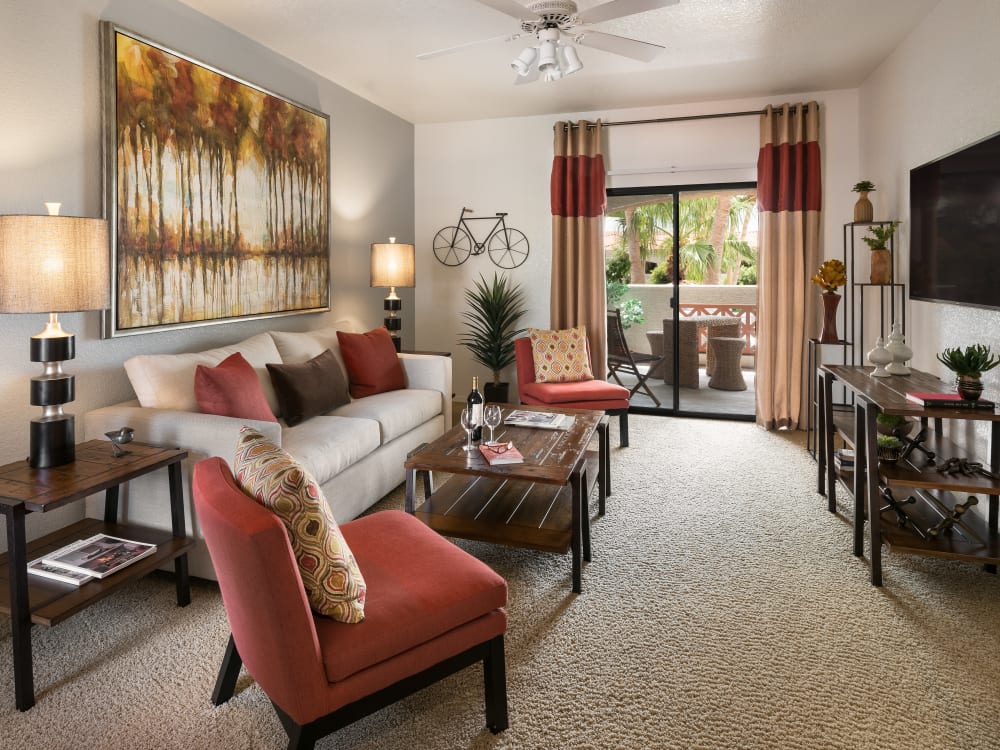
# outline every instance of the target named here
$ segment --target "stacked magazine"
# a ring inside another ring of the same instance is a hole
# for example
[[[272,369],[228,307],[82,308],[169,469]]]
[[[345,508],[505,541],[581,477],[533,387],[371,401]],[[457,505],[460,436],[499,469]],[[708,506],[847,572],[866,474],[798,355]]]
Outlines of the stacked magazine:
[[[156,545],[100,534],[71,543],[29,563],[28,572],[35,575],[78,586],[92,578],[104,578],[156,551]]]
[[[503,423],[510,426],[560,430],[568,430],[572,425],[575,419],[573,415],[523,410],[516,410],[509,412]]]

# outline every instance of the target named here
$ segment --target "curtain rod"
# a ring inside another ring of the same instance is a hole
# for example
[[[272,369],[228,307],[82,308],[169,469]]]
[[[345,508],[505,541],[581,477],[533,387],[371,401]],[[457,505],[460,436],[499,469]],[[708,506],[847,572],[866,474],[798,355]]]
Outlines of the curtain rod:
[[[657,118],[616,122],[612,121],[602,123],[602,127],[608,127],[622,125],[631,125],[661,123],[723,118],[751,116],[759,116],[764,114],[766,110],[760,110],[681,116]],[[566,126],[568,128],[577,128],[580,126],[576,123],[571,123]],[[780,115],[782,109],[773,110]],[[593,123],[587,127],[595,127]],[[798,108],[795,104],[792,109]]]

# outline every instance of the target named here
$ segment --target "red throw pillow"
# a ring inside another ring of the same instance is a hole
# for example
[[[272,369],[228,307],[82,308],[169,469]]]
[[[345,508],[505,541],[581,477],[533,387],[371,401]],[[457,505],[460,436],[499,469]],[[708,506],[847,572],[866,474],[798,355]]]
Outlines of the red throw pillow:
[[[350,380],[350,393],[353,398],[361,398],[379,393],[406,388],[405,375],[387,328],[381,327],[362,334],[357,334],[338,331],[337,335]]]
[[[240,353],[236,352],[225,359],[215,367],[197,366],[194,379],[194,390],[199,409],[203,413],[239,418],[273,422],[277,421],[265,398],[260,381],[253,367]]]

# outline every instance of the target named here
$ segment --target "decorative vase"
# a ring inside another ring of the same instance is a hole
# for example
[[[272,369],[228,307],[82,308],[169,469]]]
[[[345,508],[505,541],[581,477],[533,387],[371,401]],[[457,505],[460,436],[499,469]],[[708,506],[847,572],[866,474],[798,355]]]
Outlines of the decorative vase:
[[[868,198],[868,191],[859,191],[859,197],[854,207],[854,222],[858,223],[869,222],[873,221],[873,205]]]
[[[892,260],[890,252],[887,248],[871,249],[870,256],[870,282],[873,284],[889,284],[892,279]]]
[[[893,375],[910,375],[910,369],[904,363],[913,357],[912,349],[906,345],[900,322],[892,323],[891,331],[886,348],[892,356],[893,360],[886,368],[887,372]]]
[[[958,393],[964,400],[971,401],[977,401],[980,397],[983,390],[982,380],[978,377],[965,375],[956,377],[956,388]]]
[[[837,310],[841,299],[841,295],[834,292],[824,292],[821,296],[823,307],[823,317],[821,334],[819,340],[822,343],[838,343],[840,340],[837,330]]]
[[[870,374],[874,377],[888,377],[892,374],[886,370],[885,366],[893,360],[892,354],[885,348],[883,338],[878,336],[874,348],[868,352],[868,359],[875,367],[874,371]]]

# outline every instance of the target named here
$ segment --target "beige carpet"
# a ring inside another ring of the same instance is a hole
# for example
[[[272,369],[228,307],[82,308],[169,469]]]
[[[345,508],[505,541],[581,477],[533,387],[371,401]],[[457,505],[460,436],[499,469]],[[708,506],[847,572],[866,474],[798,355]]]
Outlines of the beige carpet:
[[[1000,748],[1000,580],[971,565],[886,554],[884,589],[869,587],[867,565],[850,554],[851,530],[843,515],[831,516],[815,490],[815,465],[798,443],[747,424],[634,416],[631,449],[613,449],[615,491],[606,516],[594,522],[594,560],[584,568],[584,594],[571,595],[569,557],[462,543],[509,579],[510,595],[507,653],[511,728],[495,738],[484,729],[479,670],[470,669],[323,740],[320,747],[411,750],[473,748]],[[175,608],[169,575],[143,580],[53,629],[34,629],[38,705],[23,715],[13,709],[9,625],[0,621],[0,748],[283,748],[285,735],[266,698],[244,673],[237,696],[226,706],[212,709],[209,698],[228,631],[217,588],[199,582],[188,609]],[[401,506],[399,490],[383,504]]]

